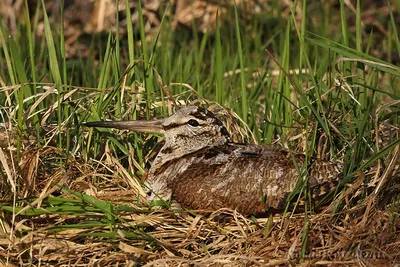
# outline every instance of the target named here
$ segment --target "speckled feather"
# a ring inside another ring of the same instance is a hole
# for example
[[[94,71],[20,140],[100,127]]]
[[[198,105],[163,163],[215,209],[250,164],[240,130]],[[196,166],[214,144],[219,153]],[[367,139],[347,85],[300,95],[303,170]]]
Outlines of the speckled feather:
[[[145,184],[151,189],[149,200],[160,198],[168,201],[172,197],[184,207],[196,209],[211,209],[228,208],[235,209],[244,214],[263,214],[268,208],[281,209],[285,208],[287,196],[295,189],[298,179],[305,176],[299,175],[299,171],[305,169],[308,176],[308,185],[316,198],[323,195],[340,181],[341,163],[312,159],[304,167],[306,159],[304,155],[290,152],[276,145],[254,145],[233,143],[228,132],[221,121],[212,112],[200,107],[187,107],[179,110],[171,116],[163,120],[153,121],[151,131],[163,133],[167,140],[150,168]],[[88,123],[88,126],[105,127],[146,131],[143,125],[137,126],[137,121],[119,122],[100,122]]]
[[[261,214],[270,208],[278,210],[285,208],[287,196],[294,190],[299,176],[298,171],[302,169],[306,156],[297,153],[291,156],[289,152],[277,146],[242,145],[230,143],[225,145],[204,149],[172,161],[159,168],[148,177],[151,181],[167,181],[166,186],[171,192],[177,202],[186,207],[190,207],[194,209],[217,209],[227,207],[235,209],[244,214]],[[309,176],[308,181],[310,188],[317,197],[326,193],[327,189],[332,187],[338,182],[340,170],[340,164],[318,160],[313,160],[308,167]]]

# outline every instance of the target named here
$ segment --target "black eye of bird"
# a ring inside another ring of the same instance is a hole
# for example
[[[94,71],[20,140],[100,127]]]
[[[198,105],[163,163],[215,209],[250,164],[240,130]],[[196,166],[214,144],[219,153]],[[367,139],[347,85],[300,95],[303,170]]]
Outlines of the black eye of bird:
[[[187,122],[190,126],[196,127],[199,126],[199,122],[196,120],[192,119]]]

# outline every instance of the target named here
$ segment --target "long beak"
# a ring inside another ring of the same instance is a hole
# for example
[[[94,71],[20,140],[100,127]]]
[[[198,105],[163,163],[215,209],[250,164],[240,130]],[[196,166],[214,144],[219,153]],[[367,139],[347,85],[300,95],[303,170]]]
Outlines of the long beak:
[[[164,130],[162,126],[162,120],[152,120],[150,121],[138,120],[136,121],[104,121],[88,122],[84,123],[85,126],[92,127],[117,128],[115,129],[118,129],[136,131],[155,133],[164,133]]]

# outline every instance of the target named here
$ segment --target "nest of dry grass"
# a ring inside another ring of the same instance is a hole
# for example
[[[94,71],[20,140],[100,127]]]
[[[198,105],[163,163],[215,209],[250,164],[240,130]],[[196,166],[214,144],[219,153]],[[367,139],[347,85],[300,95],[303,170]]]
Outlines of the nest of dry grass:
[[[397,263],[400,258],[400,221],[398,217],[398,208],[394,204],[381,207],[378,195],[371,194],[353,206],[354,199],[362,192],[364,175],[360,175],[353,184],[349,184],[343,194],[321,212],[316,214],[291,214],[270,216],[265,218],[247,218],[234,211],[226,209],[213,212],[201,211],[185,211],[153,210],[137,205],[140,201],[131,201],[137,198],[137,194],[127,188],[122,190],[115,180],[119,175],[113,175],[112,183],[105,184],[93,190],[91,183],[82,183],[87,186],[83,188],[87,195],[91,194],[99,200],[116,206],[114,213],[118,216],[113,224],[101,224],[89,227],[88,224],[103,221],[108,213],[95,211],[91,215],[89,207],[94,206],[89,201],[84,205],[88,211],[80,216],[76,211],[73,215],[52,213],[33,216],[16,215],[22,211],[11,214],[3,211],[2,222],[3,237],[1,254],[3,263],[12,266],[23,266],[33,264],[92,266],[124,265],[129,266],[136,262],[140,262],[146,266],[201,266],[216,265],[237,266],[250,265],[275,266],[300,263],[320,265],[384,265]],[[71,164],[67,170],[55,169],[49,180],[54,183],[75,184],[89,173],[77,171],[83,167],[77,162]],[[42,207],[45,211],[49,206],[45,196],[52,194],[74,199],[77,195],[60,192],[58,186],[45,188],[39,198],[23,207]],[[132,210],[118,209],[119,204]],[[340,211],[336,210],[340,202],[343,206]]]

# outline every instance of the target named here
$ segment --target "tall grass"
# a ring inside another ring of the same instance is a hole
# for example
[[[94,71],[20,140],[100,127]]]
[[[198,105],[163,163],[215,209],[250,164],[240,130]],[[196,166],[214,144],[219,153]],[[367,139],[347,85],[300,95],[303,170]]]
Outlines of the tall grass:
[[[134,29],[131,21],[127,20],[125,37],[110,31],[106,40],[100,35],[91,37],[90,47],[99,53],[99,60],[93,60],[94,54],[89,54],[87,59],[73,61],[73,68],[67,68],[63,22],[59,28],[52,26],[41,1],[42,9],[37,12],[32,20],[37,22],[39,14],[43,14],[44,37],[42,41],[35,36],[37,27],[24,22],[19,25],[20,31],[7,39],[8,33],[4,26],[0,30],[0,37],[2,44],[2,59],[7,67],[1,71],[2,80],[8,85],[19,85],[12,99],[18,103],[17,116],[18,128],[22,131],[26,128],[23,114],[39,97],[31,95],[44,89],[36,81],[53,83],[58,91],[57,115],[49,116],[49,122],[56,119],[59,126],[71,116],[77,116],[79,120],[72,121],[59,132],[58,142],[61,149],[70,151],[71,137],[64,140],[63,130],[69,132],[69,127],[79,127],[79,122],[85,120],[95,120],[110,116],[117,119],[140,118],[135,106],[146,107],[146,119],[150,118],[152,109],[156,107],[157,116],[165,116],[168,109],[152,103],[165,98],[164,92],[154,75],[154,69],[159,71],[167,90],[173,94],[182,94],[177,98],[184,99],[186,95],[214,100],[234,110],[248,123],[260,142],[269,143],[278,137],[284,141],[294,124],[304,125],[316,120],[317,124],[312,130],[314,137],[320,127],[327,134],[333,157],[335,148],[353,149],[348,146],[361,146],[361,140],[354,143],[353,136],[363,139],[371,129],[371,117],[385,97],[398,99],[398,68],[390,63],[365,53],[375,44],[369,39],[363,39],[360,1],[357,2],[356,12],[355,35],[349,34],[348,17],[351,12],[344,2],[340,0],[340,16],[335,18],[341,25],[334,31],[329,31],[329,25],[320,25],[312,21],[306,9],[314,9],[313,14],[324,8],[316,4],[307,6],[302,0],[302,13],[298,14],[293,6],[291,15],[284,19],[271,15],[282,8],[276,1],[272,6],[270,21],[265,21],[264,15],[255,15],[250,26],[244,20],[244,13],[234,5],[227,13],[233,15],[232,19],[216,20],[216,32],[175,34],[171,30],[172,17],[166,15],[150,50],[148,45],[150,36],[146,35],[141,1],[138,5],[139,27]],[[71,86],[96,87],[98,91],[93,105],[86,111],[82,109],[73,110],[63,97],[68,91],[69,81]],[[35,110],[29,112],[34,115],[36,136],[40,137],[43,133],[38,124],[46,107],[53,105],[53,98],[49,97],[42,100]],[[333,141],[329,121],[336,112],[350,116],[335,118],[338,125],[348,120],[356,124],[338,129],[341,133],[339,140]],[[397,26],[389,5],[390,13],[388,43],[393,43],[399,52]],[[191,91],[184,87],[168,86],[168,82],[174,82],[191,84],[195,91]],[[264,52],[265,43],[275,56],[277,64]],[[171,6],[160,8],[161,15],[171,12]],[[359,161],[366,156],[356,147]],[[278,77],[271,75],[272,70],[281,70]],[[25,15],[29,14],[28,5],[25,1]],[[125,16],[131,16],[131,10],[125,9]],[[378,72],[386,75],[378,81]],[[95,135],[94,143],[99,143],[99,135]],[[118,148],[127,146],[115,141]],[[141,142],[135,134],[134,144]],[[296,16],[303,18],[299,25]],[[311,155],[315,151],[312,145],[310,151]],[[21,147],[17,147],[17,153],[21,153]],[[122,152],[129,154],[127,147]],[[95,65],[86,65],[85,61]],[[84,141],[79,134],[78,139]],[[142,58],[143,62],[135,61]],[[22,142],[18,139],[17,146]],[[313,137],[311,143],[316,143]],[[244,30],[248,26],[251,30]]]
[[[215,24],[215,30],[197,31],[198,24],[193,23],[192,30],[172,30],[172,6],[160,7],[161,26],[153,36],[146,31],[142,0],[137,4],[138,26],[128,19],[125,27],[116,23],[115,28],[126,27],[126,36],[113,29],[106,33],[89,36],[89,40],[79,40],[91,49],[85,58],[78,53],[74,59],[67,59],[63,22],[54,27],[42,1],[33,18],[29,18],[28,1],[25,1],[25,16],[35,22],[32,28],[30,23],[19,22],[19,31],[11,34],[4,25],[0,25],[0,40],[1,44],[0,63],[7,68],[0,68],[0,77],[4,84],[0,100],[3,107],[1,120],[12,121],[17,130],[15,143],[18,161],[27,146],[23,141],[34,135],[37,148],[51,141],[41,123],[57,125],[56,143],[62,153],[88,162],[97,157],[103,157],[103,149],[107,149],[126,166],[133,166],[128,173],[139,180],[154,155],[150,154],[156,146],[157,137],[134,133],[118,136],[111,130],[88,130],[81,127],[83,121],[106,119],[147,119],[170,115],[172,103],[176,100],[188,103],[197,99],[214,101],[231,109],[248,125],[259,143],[272,143],[277,141],[291,150],[300,150],[309,158],[321,156],[331,159],[343,161],[346,175],[359,170],[363,171],[387,157],[400,141],[392,140],[382,148],[376,141],[376,126],[384,122],[398,126],[399,104],[399,68],[386,60],[384,52],[373,56],[370,51],[378,47],[390,54],[396,51],[400,56],[399,27],[390,4],[387,35],[381,35],[382,43],[374,40],[375,29],[369,32],[363,27],[361,1],[357,1],[356,14],[346,5],[346,1],[340,0],[339,12],[328,18],[314,19],[320,14],[326,14],[327,8],[316,3],[310,4],[303,0],[299,6],[288,8],[279,1],[272,1],[267,14],[255,14],[249,21],[242,6],[231,6],[222,17],[220,8]],[[115,206],[88,196],[63,189],[77,199],[69,201],[63,198],[49,198],[42,204],[47,210],[32,207],[24,211],[16,210],[23,215],[64,214],[90,217],[94,212],[106,218],[99,223],[90,222],[84,225],[71,225],[52,229],[58,231],[78,227],[94,229],[100,225],[108,225],[111,231],[102,238],[118,238],[114,227],[126,223],[116,212],[124,209],[135,212],[125,206]],[[309,221],[305,216],[302,253],[305,257]],[[44,36],[39,39],[37,23],[42,15]],[[152,239],[133,225],[131,234]],[[348,24],[351,16],[355,16],[355,30]],[[131,17],[131,9],[125,9],[125,17]],[[5,116],[5,108],[9,108],[14,111]],[[13,212],[11,206],[4,206],[3,210]],[[321,147],[326,147],[327,155],[320,151]],[[115,15],[118,22],[121,13],[117,11]],[[30,200],[22,200],[18,205],[26,204]],[[305,186],[298,190],[305,195]],[[286,10],[288,15],[276,16]],[[5,181],[10,178],[1,172]]]

